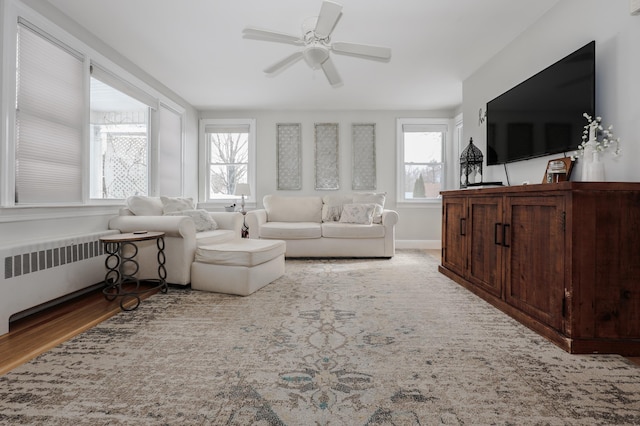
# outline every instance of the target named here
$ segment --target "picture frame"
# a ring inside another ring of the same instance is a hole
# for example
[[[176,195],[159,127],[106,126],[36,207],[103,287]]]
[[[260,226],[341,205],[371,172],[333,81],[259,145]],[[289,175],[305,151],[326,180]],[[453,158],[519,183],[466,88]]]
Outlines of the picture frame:
[[[554,159],[548,161],[543,178],[542,183],[546,184],[549,183],[556,183],[565,181],[569,181],[573,168],[575,164],[575,160],[570,157],[563,157]],[[550,175],[549,172],[553,163],[560,161],[564,163],[564,173],[554,173]]]

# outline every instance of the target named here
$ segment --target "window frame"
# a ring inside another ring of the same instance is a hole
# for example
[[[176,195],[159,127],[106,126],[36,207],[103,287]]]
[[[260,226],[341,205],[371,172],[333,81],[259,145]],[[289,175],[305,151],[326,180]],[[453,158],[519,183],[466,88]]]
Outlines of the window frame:
[[[396,125],[397,171],[396,182],[396,203],[405,207],[440,207],[441,203],[441,196],[417,199],[408,199],[404,197],[405,172],[404,151],[405,153],[404,138],[404,126],[408,125],[415,126],[422,126],[443,133],[441,152],[442,175],[441,190],[445,190],[448,186],[447,161],[447,150],[451,136],[451,120],[440,118],[398,118]]]
[[[218,126],[223,127],[246,126],[249,128],[248,139],[248,153],[247,176],[247,182],[250,186],[251,194],[245,197],[245,208],[255,208],[256,202],[256,119],[252,118],[228,118],[230,119],[201,118],[199,125],[199,205],[205,208],[221,208],[230,203],[238,203],[242,196],[231,195],[226,198],[221,198],[209,199],[209,186],[210,148],[210,144],[207,143],[206,132],[207,126]]]

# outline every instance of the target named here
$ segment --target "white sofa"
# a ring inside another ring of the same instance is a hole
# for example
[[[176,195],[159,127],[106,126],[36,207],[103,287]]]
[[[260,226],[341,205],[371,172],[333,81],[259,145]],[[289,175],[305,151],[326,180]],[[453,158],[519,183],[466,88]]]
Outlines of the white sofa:
[[[151,197],[135,196],[128,199],[126,208],[120,209],[119,215],[110,220],[109,228],[125,233],[143,230],[166,232],[164,250],[166,259],[167,283],[178,285],[188,285],[191,281],[191,269],[197,247],[228,242],[240,238],[244,218],[240,212],[210,212],[194,209],[191,199],[183,198]],[[155,241],[137,243],[139,250],[137,258],[140,265],[139,278],[157,278],[157,250]]]
[[[263,199],[264,208],[247,212],[245,220],[249,230],[249,237],[253,239],[271,239],[284,240],[286,244],[286,257],[393,257],[395,253],[395,226],[398,220],[398,213],[392,210],[384,209],[384,193],[355,193],[350,195],[304,196],[296,196],[266,195]]]

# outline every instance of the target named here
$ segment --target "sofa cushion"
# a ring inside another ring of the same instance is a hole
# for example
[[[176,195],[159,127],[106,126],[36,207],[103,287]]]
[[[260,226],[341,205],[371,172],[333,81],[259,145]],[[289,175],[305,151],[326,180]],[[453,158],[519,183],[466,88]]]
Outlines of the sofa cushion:
[[[187,216],[193,219],[196,228],[196,232],[200,232],[205,231],[214,230],[218,228],[217,224],[207,211],[203,209],[197,210],[185,210],[166,213],[164,215],[171,216]]]
[[[335,222],[322,223],[322,236],[326,238],[350,238],[355,239],[378,238],[383,238],[385,235],[385,229],[383,225],[376,224],[370,225],[351,224]]]
[[[222,265],[243,266],[250,267],[262,264],[284,254],[286,249],[286,243],[283,241],[275,241],[257,240],[242,240],[219,244],[208,245],[202,246],[196,249],[195,258],[196,262]]]
[[[273,195],[269,194],[263,198],[263,204],[267,214],[267,222],[321,222],[322,208],[322,198],[317,196],[301,197],[292,197]]]
[[[159,197],[139,196],[130,196],[126,200],[128,208],[134,215],[139,216],[159,216],[163,214],[163,205],[161,200]]]
[[[302,239],[321,238],[321,228],[320,223],[314,222],[265,222],[260,228],[260,238],[275,239]]]
[[[382,223],[382,212],[384,208],[386,196],[386,193],[355,193],[353,196],[353,203],[372,203],[376,204],[376,208],[373,217],[373,223]]]
[[[169,197],[161,196],[160,199],[162,203],[163,207],[163,214],[171,213],[181,211],[190,210],[194,210],[195,206],[192,198],[174,197]]]
[[[345,204],[343,207],[343,211],[340,217],[339,223],[347,223],[360,224],[371,225],[372,223],[374,211],[377,205],[370,203],[368,204]]]
[[[215,229],[217,230],[205,231],[196,233],[196,245],[200,246],[219,243],[223,243],[237,239],[238,235],[232,230],[220,229]]]

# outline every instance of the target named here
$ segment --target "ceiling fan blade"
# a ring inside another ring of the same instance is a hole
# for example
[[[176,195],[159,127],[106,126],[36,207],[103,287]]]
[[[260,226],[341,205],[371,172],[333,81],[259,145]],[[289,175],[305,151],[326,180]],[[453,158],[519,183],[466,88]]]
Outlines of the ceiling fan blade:
[[[323,38],[329,36],[340,18],[342,11],[342,5],[328,0],[324,0],[317,21],[315,29],[315,33],[319,38]]]
[[[342,82],[341,78],[330,57],[324,61],[321,66],[326,77],[331,85],[335,87],[343,83]]]
[[[270,74],[274,73],[298,61],[303,58],[303,53],[300,51],[292,54],[264,69],[264,73]]]
[[[284,43],[296,45],[300,46],[304,45],[304,41],[300,37],[284,33],[252,27],[248,27],[243,30],[243,37],[245,38]]]
[[[331,45],[333,51],[337,53],[362,57],[372,59],[389,60],[391,57],[391,49],[386,47],[352,43],[344,42],[333,42]]]

